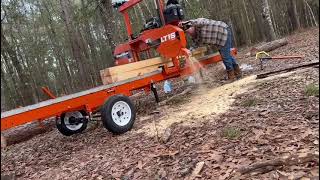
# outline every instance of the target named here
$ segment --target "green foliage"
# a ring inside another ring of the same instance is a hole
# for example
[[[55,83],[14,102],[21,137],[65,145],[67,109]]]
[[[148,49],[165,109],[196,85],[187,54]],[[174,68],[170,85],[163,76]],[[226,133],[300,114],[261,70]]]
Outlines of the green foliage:
[[[232,140],[236,139],[241,135],[241,131],[238,129],[234,127],[227,127],[225,128],[224,128],[222,132],[222,136],[230,140]]]
[[[310,84],[306,86],[305,90],[305,94],[308,96],[314,96],[319,97],[319,85],[317,84]]]
[[[252,107],[257,105],[258,101],[258,99],[254,98],[249,98],[247,99],[242,102],[242,106],[247,107]]]

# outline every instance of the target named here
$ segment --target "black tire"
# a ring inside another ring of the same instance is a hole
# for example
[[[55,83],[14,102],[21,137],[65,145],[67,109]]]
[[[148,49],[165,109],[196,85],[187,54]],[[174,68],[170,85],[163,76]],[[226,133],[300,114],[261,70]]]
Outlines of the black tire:
[[[120,95],[116,95],[110,97],[101,108],[101,116],[104,127],[111,132],[115,134],[122,134],[132,129],[135,120],[136,112],[134,106],[130,99],[126,96]],[[122,111],[120,110],[114,115],[116,109],[113,111],[113,108],[118,108],[113,105],[118,105],[115,103],[122,104],[124,107],[124,112],[120,112]],[[122,121],[124,124],[119,125],[120,122],[121,124],[121,118],[124,119],[122,118],[126,119]],[[117,118],[114,116],[118,116],[118,120],[113,118],[113,117]],[[130,115],[129,113],[130,110]],[[117,114],[119,113],[120,115]]]
[[[56,126],[60,133],[66,136],[69,136],[83,132],[87,127],[88,121],[87,119],[82,122],[82,126],[80,128],[76,129],[70,129],[66,124],[65,119],[66,113],[63,113],[60,118],[56,118]],[[83,115],[81,116],[86,116],[86,113],[83,111],[78,111]]]

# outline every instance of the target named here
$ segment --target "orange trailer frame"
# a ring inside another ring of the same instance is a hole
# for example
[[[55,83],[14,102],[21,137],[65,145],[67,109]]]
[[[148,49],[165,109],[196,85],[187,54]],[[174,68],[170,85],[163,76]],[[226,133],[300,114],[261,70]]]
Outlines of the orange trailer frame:
[[[149,92],[152,84],[172,78],[179,77],[184,77],[199,71],[207,65],[219,62],[222,59],[219,53],[215,53],[204,57],[198,60],[198,62],[191,65],[190,64],[178,69],[174,72],[167,73],[165,68],[159,68],[159,70],[134,78],[107,85],[100,86],[81,92],[48,100],[32,105],[8,111],[1,113],[1,131],[16,127],[30,122],[39,121],[52,117],[58,117],[63,113],[74,111],[86,111],[90,117],[95,112],[107,101],[110,96],[119,95],[131,96],[134,90],[144,89],[146,93]],[[231,53],[235,56],[237,53],[237,49],[233,48]]]

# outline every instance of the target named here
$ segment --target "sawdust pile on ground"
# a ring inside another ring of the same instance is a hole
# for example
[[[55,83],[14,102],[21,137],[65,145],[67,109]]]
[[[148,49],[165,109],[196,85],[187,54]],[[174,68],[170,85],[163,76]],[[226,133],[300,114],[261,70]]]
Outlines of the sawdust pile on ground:
[[[169,127],[176,123],[183,123],[185,126],[197,124],[209,120],[205,117],[210,117],[210,121],[213,121],[220,115],[227,112],[231,107],[235,100],[235,97],[240,95],[246,92],[261,83],[267,81],[279,78],[284,78],[290,76],[296,72],[289,72],[273,76],[263,79],[257,80],[255,75],[249,76],[237,81],[214,88],[209,88],[204,85],[200,85],[187,97],[182,98],[187,98],[187,102],[185,102],[181,105],[175,108],[171,107],[163,107],[157,108],[162,111],[165,111],[165,116],[164,114],[154,122],[150,121],[150,116],[140,120],[149,121],[149,122],[136,132],[140,133],[145,133],[150,136],[156,136],[163,133]]]
[[[213,89],[201,86],[194,90],[193,94],[191,98],[189,96],[188,102],[180,106],[175,108],[161,107],[158,109],[166,109],[166,115],[162,116],[161,118],[157,119],[156,127],[152,121],[137,131],[140,133],[144,132],[149,135],[154,136],[156,135],[156,131],[161,134],[165,129],[169,127],[173,124],[182,122],[187,124],[190,123],[197,123],[197,120],[203,120],[202,118],[206,116],[213,115],[213,117],[217,116],[228,111],[231,104],[235,101],[234,97],[237,95],[247,91],[252,86],[255,81],[255,76],[249,76],[238,81],[218,87]]]

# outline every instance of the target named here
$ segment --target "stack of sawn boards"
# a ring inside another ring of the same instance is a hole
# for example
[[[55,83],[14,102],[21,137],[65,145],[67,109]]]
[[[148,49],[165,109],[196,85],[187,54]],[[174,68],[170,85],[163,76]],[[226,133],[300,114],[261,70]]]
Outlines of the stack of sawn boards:
[[[159,68],[159,66],[166,64],[169,66],[167,67],[173,66],[173,64],[171,60],[160,57],[156,57],[156,58],[149,59],[136,62],[118,66],[107,68],[103,70],[100,71],[100,75],[103,83],[104,85],[113,83],[132,78],[141,76],[147,73],[153,72]],[[205,47],[200,47],[193,51],[192,54],[193,58],[197,59],[205,55],[206,50],[208,49]]]

